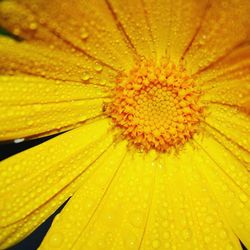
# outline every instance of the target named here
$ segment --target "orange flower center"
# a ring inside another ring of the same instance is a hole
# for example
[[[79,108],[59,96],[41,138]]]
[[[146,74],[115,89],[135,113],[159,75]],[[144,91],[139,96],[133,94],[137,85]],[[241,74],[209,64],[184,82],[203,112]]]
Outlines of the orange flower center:
[[[143,61],[138,64],[129,72],[118,76],[116,80],[116,85],[112,92],[112,101],[105,105],[106,112],[112,119],[116,127],[121,128],[121,135],[138,148],[145,151],[152,149],[161,152],[165,152],[182,145],[190,139],[197,130],[203,113],[202,108],[198,105],[200,93],[195,87],[195,83],[187,74],[184,69],[178,68],[173,64],[163,60],[158,66],[150,61]]]

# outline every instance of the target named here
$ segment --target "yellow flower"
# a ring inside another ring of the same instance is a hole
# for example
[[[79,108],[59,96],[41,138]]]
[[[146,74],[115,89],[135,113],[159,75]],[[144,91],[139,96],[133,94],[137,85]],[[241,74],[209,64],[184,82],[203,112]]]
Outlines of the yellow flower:
[[[2,0],[0,4],[0,25],[12,33],[13,37],[0,37],[0,88],[1,92],[0,121],[0,139],[4,141],[22,138],[35,138],[68,131],[44,143],[3,161],[0,166],[0,248],[5,249],[26,237],[70,197],[69,202],[55,219],[40,248],[45,250],[58,249],[129,249],[200,249],[208,250],[241,249],[239,239],[250,249],[250,117],[250,24],[249,20],[250,0],[128,0],[73,0],[69,1],[55,0]]]

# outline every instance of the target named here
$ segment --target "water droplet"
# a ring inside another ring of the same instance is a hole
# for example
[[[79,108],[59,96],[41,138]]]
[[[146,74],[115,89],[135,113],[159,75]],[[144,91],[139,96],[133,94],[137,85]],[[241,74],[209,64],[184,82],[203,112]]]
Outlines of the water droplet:
[[[61,246],[63,241],[63,237],[62,234],[58,233],[54,233],[54,234],[50,236],[49,240],[49,244],[53,247],[59,247]]]
[[[205,243],[208,244],[211,242],[211,238],[209,236],[205,236],[204,239]]]
[[[228,250],[233,250],[234,248],[234,247],[232,243],[229,243],[227,244],[225,249]]]
[[[95,71],[100,72],[103,70],[103,66],[97,63],[96,63],[94,67]]]
[[[34,122],[30,120],[27,122],[28,127],[29,126],[33,125]]]
[[[222,239],[226,239],[227,237],[227,232],[225,230],[221,230],[219,234],[220,238]]]
[[[21,30],[18,28],[14,28],[12,32],[13,32],[13,34],[18,36],[19,34],[20,36]]]
[[[164,246],[166,249],[170,249],[171,245],[170,242],[166,242],[165,241]]]
[[[30,22],[29,28],[32,30],[36,30],[38,28],[38,24],[34,22],[32,22],[31,24]]]
[[[160,244],[161,243],[157,240],[153,240],[152,245],[153,248],[155,249],[159,248]]]
[[[183,232],[183,238],[186,240],[190,239],[192,235],[192,233],[189,229],[185,229]]]
[[[163,238],[165,239],[169,239],[170,237],[170,233],[166,231],[163,233]]]
[[[164,226],[165,228],[169,226],[169,225],[168,221],[164,221],[162,224],[163,228]]]
[[[80,36],[82,40],[86,40],[89,36],[89,34],[85,28],[82,28],[80,31]]]
[[[82,76],[82,80],[84,81],[88,81],[90,78],[90,77],[89,73],[85,72],[84,73]]]
[[[126,249],[134,249],[137,241],[137,239],[136,235],[131,232],[124,234],[124,244]]]
[[[246,196],[243,192],[242,194],[239,195],[240,200],[243,202],[247,202],[248,200],[247,194]]]
[[[0,209],[2,210],[4,208],[5,200],[4,202],[3,198],[1,198],[0,203]],[[3,216],[4,215],[0,216],[3,217]]]
[[[112,243],[114,240],[113,233],[111,232],[107,232],[104,236],[104,241],[101,243],[105,244],[109,244],[108,245]]]
[[[213,222],[215,221],[213,216],[209,216],[206,218],[206,222],[209,224],[215,223]]]
[[[107,85],[107,81],[105,79],[101,79],[100,82],[101,85]]]
[[[142,212],[138,211],[132,211],[129,215],[129,219],[131,224],[136,227],[141,227],[143,224],[143,216]]]

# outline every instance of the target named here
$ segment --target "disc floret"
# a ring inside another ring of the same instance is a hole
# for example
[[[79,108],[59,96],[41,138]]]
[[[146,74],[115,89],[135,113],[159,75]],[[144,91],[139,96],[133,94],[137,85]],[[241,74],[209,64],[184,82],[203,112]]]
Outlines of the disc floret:
[[[121,136],[125,138],[132,144],[138,148],[147,151],[151,149],[161,152],[166,152],[173,148],[176,148],[184,144],[191,138],[198,129],[203,110],[199,104],[199,99],[201,92],[196,88],[194,80],[189,76],[183,68],[177,67],[173,64],[164,60],[158,65],[148,61],[143,61],[137,64],[130,72],[119,75],[116,80],[116,85],[112,92],[112,101],[106,105],[106,112],[111,118],[115,126],[120,128]]]

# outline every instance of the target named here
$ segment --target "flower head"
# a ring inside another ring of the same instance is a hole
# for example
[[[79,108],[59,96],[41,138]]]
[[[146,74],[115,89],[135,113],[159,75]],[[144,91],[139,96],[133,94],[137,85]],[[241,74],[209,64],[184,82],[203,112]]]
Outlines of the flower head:
[[[7,159],[0,163],[0,248],[4,249],[19,242],[32,232],[62,204],[70,198],[60,214],[56,216],[50,229],[39,249],[116,249],[240,249],[240,240],[250,249],[250,150],[250,35],[249,22],[250,4],[248,0],[175,0],[88,0],[54,1],[38,0],[1,0],[0,5],[0,25],[12,35],[0,37],[0,140],[32,139],[63,132],[52,139]]]
[[[198,104],[200,93],[195,87],[194,81],[181,69],[176,69],[176,66],[163,61],[158,66],[150,62],[140,62],[140,64],[132,69],[129,73],[118,77],[116,86],[111,91],[112,100],[105,106],[107,115],[111,117],[117,127],[121,128],[121,133],[126,140],[131,144],[142,150],[147,152],[152,149],[154,149],[159,152],[168,152],[172,149],[184,144],[190,139],[197,130],[202,118],[202,109]]]

